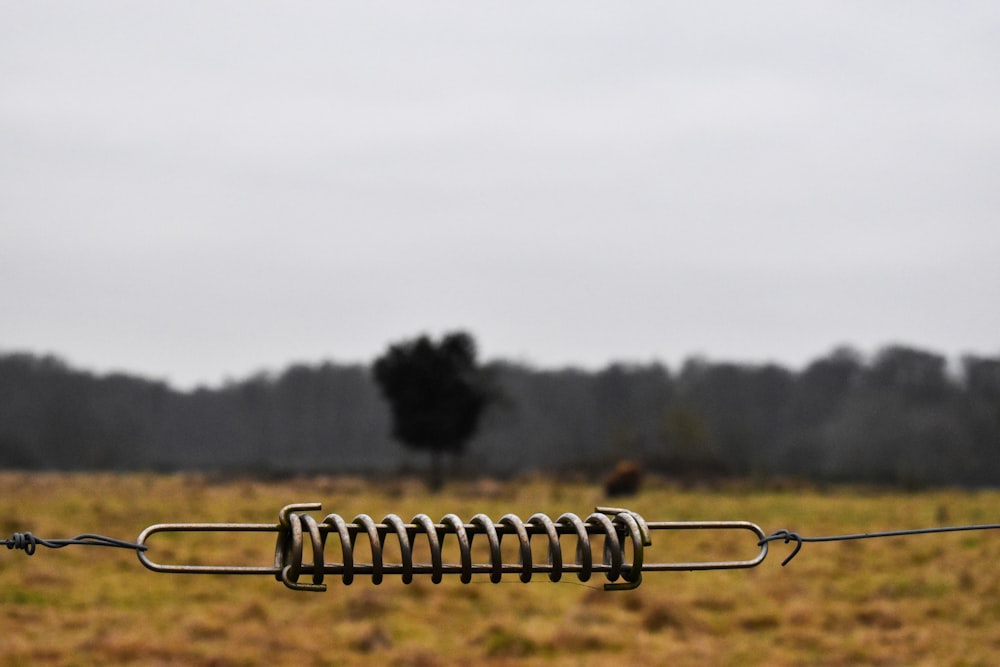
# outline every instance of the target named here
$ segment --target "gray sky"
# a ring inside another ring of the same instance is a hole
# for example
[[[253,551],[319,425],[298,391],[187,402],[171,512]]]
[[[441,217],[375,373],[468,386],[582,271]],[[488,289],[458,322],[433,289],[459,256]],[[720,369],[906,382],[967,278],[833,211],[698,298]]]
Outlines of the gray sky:
[[[89,369],[139,372],[186,387],[283,367],[289,361],[370,361],[392,340],[462,327],[476,335],[484,357],[519,360],[545,367],[659,360],[672,365],[696,352],[715,360],[778,361],[795,367],[846,342],[867,352],[896,341],[948,354],[1000,354],[1000,4],[989,2],[727,2],[337,3],[19,2],[0,0],[0,350],[53,352]]]

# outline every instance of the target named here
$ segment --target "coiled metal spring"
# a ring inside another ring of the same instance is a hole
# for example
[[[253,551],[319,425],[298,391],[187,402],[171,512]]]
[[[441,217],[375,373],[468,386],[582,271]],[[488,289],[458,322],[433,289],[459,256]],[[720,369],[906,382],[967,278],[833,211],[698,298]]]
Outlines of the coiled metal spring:
[[[158,524],[144,529],[136,543],[144,548],[149,537],[160,532],[277,532],[273,566],[261,567],[205,565],[165,565],[151,561],[145,548],[137,551],[139,560],[149,569],[159,572],[206,574],[271,574],[293,590],[324,591],[326,575],[338,576],[349,586],[357,576],[370,576],[372,583],[379,584],[386,575],[399,575],[404,583],[410,583],[415,575],[429,575],[433,583],[440,583],[445,575],[458,575],[461,583],[469,583],[476,574],[488,575],[491,582],[499,583],[505,574],[517,574],[521,582],[529,583],[535,573],[544,573],[554,583],[570,572],[581,581],[588,581],[594,573],[605,573],[607,590],[632,589],[641,583],[643,571],[729,569],[752,567],[763,561],[768,550],[762,529],[748,522],[647,522],[638,514],[621,508],[598,508],[585,519],[567,512],[554,519],[538,512],[525,521],[513,514],[505,514],[496,522],[484,514],[476,514],[467,523],[452,513],[435,522],[425,514],[417,514],[408,523],[391,513],[378,522],[362,513],[349,522],[337,514],[329,514],[319,522],[305,511],[322,509],[318,503],[288,505],[280,511],[278,524]],[[652,530],[748,530],[758,537],[759,554],[753,559],[717,562],[644,562]],[[517,540],[517,563],[505,563],[501,546],[508,535]],[[489,557],[476,563],[472,544],[478,535],[486,536]],[[367,540],[372,562],[356,562],[355,551],[359,538]],[[340,562],[327,562],[328,539],[334,534],[339,542]],[[531,543],[536,536],[545,543],[545,562],[535,562]],[[430,563],[414,562],[414,548],[422,541],[430,552]],[[445,544],[450,541],[457,542],[458,562],[445,561]],[[572,563],[564,555],[562,537],[576,542]],[[386,545],[398,546],[399,562],[385,562]],[[595,536],[603,543],[601,558],[594,559]],[[311,577],[311,583],[299,582],[303,575]]]

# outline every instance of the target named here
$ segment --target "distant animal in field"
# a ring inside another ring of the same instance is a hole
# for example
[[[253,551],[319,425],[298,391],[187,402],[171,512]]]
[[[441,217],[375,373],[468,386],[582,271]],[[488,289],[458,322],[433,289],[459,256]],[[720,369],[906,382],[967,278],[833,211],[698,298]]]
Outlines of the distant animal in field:
[[[637,493],[641,484],[642,472],[638,465],[630,461],[620,461],[604,481],[604,487],[606,495],[610,497],[629,496]]]

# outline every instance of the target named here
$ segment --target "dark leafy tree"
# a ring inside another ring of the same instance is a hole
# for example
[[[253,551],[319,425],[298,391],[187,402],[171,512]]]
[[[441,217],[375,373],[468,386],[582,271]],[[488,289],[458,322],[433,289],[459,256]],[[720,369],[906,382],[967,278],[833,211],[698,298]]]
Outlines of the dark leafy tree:
[[[693,412],[704,422],[708,448],[734,472],[743,474],[759,472],[767,467],[769,457],[768,450],[777,439],[785,421],[785,414],[793,383],[793,377],[789,371],[772,364],[760,366],[731,363],[712,364],[700,359],[690,359],[683,366],[678,383],[678,403]]]
[[[480,417],[490,398],[484,372],[477,364],[475,343],[471,336],[461,331],[445,335],[437,344],[425,335],[393,345],[374,363],[374,377],[383,395],[390,402],[394,437],[406,445],[431,453],[430,487],[438,490],[442,485],[442,456],[446,453],[457,454],[476,432]]]
[[[431,454],[439,484],[441,459],[449,452],[468,451],[482,473],[511,474],[526,470],[604,472],[614,460],[628,458],[641,467],[694,478],[726,472],[904,484],[916,487],[928,484],[1000,485],[1000,357],[965,356],[961,375],[949,371],[945,357],[896,344],[869,358],[847,348],[838,349],[795,372],[772,366],[690,360],[676,375],[657,365],[614,364],[597,373],[572,368],[541,370],[502,361],[477,369],[472,340],[459,334],[443,341],[413,340],[388,353],[381,367],[399,401],[391,412],[387,392],[367,365],[295,365],[279,373],[262,373],[218,387],[179,392],[165,384],[119,374],[100,375],[72,368],[56,358],[0,352],[0,467],[60,469],[234,470],[281,474],[325,469],[356,474],[391,471],[395,447],[390,435]],[[398,366],[412,369],[403,381],[388,371]]]
[[[849,347],[842,346],[835,349],[829,354],[810,363],[795,379],[788,405],[788,423],[776,445],[778,459],[774,472],[804,476],[820,476],[827,460],[835,450],[848,444],[842,438],[832,439],[828,428],[841,418],[845,405],[858,389],[865,367],[861,353]],[[854,439],[863,438],[859,433]]]
[[[946,374],[946,360],[943,356],[903,346],[893,345],[880,350],[865,377],[869,385],[880,390],[890,390],[902,399],[917,404],[930,404],[941,401],[949,392],[949,384]]]
[[[964,376],[964,395],[962,421],[969,428],[975,449],[974,455],[969,458],[975,463],[975,474],[970,476],[970,481],[978,485],[987,484],[995,486],[1000,483],[1000,356],[993,358],[967,356],[963,358]]]

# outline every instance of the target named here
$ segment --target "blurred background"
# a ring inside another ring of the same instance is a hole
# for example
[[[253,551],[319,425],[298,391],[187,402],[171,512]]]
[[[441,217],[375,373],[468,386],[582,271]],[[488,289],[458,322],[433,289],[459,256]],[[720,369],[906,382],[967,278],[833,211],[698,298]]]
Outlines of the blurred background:
[[[602,470],[622,458],[683,474],[792,474],[824,479],[995,485],[1000,477],[1000,310],[996,306],[1000,274],[1000,48],[995,37],[1000,11],[994,3],[629,3],[363,3],[0,3],[0,466],[25,468],[388,472],[424,465],[424,453],[396,443],[388,404],[370,369],[392,343],[467,331],[491,398],[455,465],[503,476],[528,471]]]

